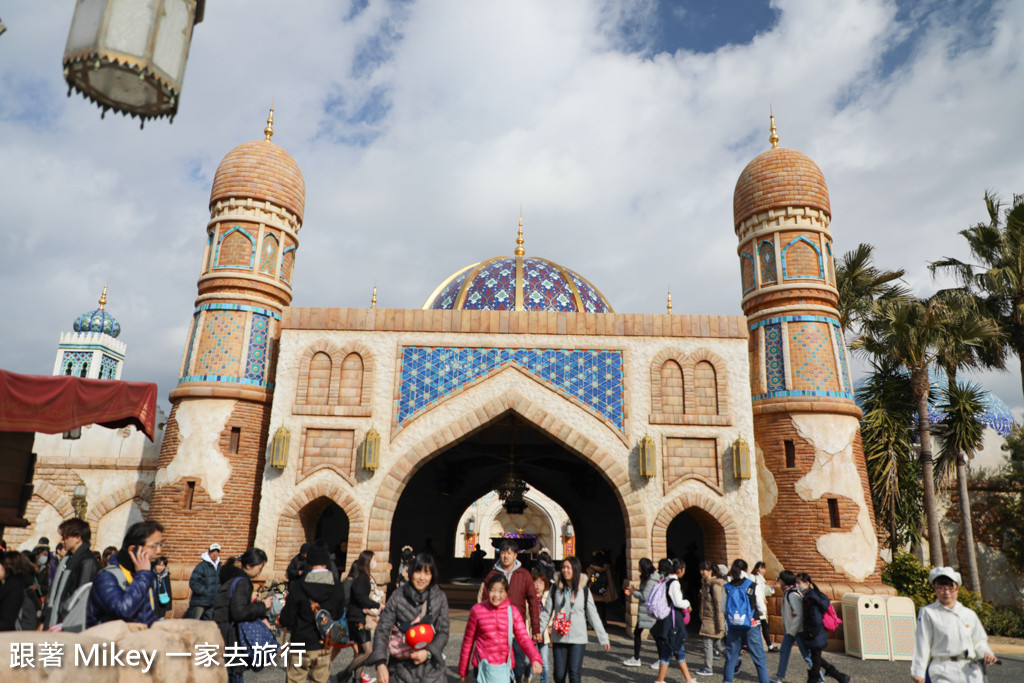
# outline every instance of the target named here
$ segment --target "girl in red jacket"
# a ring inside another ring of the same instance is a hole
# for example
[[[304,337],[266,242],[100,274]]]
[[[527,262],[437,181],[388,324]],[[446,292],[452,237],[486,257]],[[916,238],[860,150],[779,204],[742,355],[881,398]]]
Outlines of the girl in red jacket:
[[[514,638],[530,661],[533,674],[540,674],[542,670],[541,658],[529,634],[523,617],[517,609],[512,607],[508,599],[508,582],[503,574],[497,573],[487,580],[485,586],[487,599],[473,606],[470,612],[462,645],[458,670],[462,683],[470,683],[469,670],[471,654],[473,667],[478,667],[480,660],[486,660],[491,666],[500,666],[512,660],[509,645],[509,611],[511,610]]]

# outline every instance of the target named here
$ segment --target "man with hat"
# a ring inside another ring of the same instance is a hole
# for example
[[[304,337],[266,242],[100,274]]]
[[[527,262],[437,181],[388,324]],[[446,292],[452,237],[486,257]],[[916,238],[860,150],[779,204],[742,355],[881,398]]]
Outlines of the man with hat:
[[[915,683],[924,683],[926,674],[932,683],[983,683],[985,674],[978,661],[983,660],[986,666],[998,661],[988,644],[987,635],[975,612],[958,602],[958,593],[961,582],[961,575],[949,566],[933,568],[928,575],[938,600],[920,609],[910,676]]]
[[[190,577],[189,584],[191,591],[191,598],[184,618],[211,620],[213,604],[220,586],[219,575],[220,553],[221,547],[219,543],[212,543],[207,552],[202,553],[200,561],[195,567]]]
[[[308,554],[312,546],[310,543],[303,543],[298,554],[292,558],[286,570],[286,576],[289,582],[298,581],[309,571]]]
[[[324,647],[316,622],[316,615],[319,610],[326,610],[334,621],[339,619],[344,612],[345,605],[343,589],[328,568],[331,559],[327,544],[319,540],[309,545],[306,557],[309,568],[302,579],[293,580],[289,585],[289,594],[280,618],[281,625],[289,629],[292,648],[304,648],[304,656],[288,656],[286,678],[287,683],[328,683],[333,652]]]

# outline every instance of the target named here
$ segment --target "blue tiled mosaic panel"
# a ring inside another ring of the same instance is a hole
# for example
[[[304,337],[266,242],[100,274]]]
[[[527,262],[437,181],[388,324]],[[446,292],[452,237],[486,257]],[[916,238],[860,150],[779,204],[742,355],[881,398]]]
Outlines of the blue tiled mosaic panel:
[[[609,421],[621,432],[624,428],[623,360],[621,351],[593,350],[451,347],[403,347],[397,425],[401,425],[434,405],[451,393],[503,366],[515,365],[532,374],[559,391],[573,397]]]
[[[269,333],[269,320],[267,316],[253,314],[248,347],[248,354],[246,364],[245,377],[251,380],[260,381],[264,380]]]
[[[267,234],[264,238],[261,254],[260,272],[271,276],[275,276],[275,268],[277,260],[278,248],[278,240],[272,235]]]
[[[475,310],[515,310],[515,258],[508,257],[495,260],[481,267],[467,289],[464,301],[464,308]]]
[[[578,290],[583,304],[584,312],[591,313],[604,313],[611,312],[603,298],[597,292],[594,288],[574,272],[566,270]]]
[[[840,368],[842,375],[843,388],[848,392],[853,393],[853,388],[852,383],[847,364],[845,340],[841,328],[837,322],[833,322],[832,325],[839,352]]]
[[[83,377],[88,375],[89,367],[93,354],[90,352],[85,352],[65,351],[62,362],[61,369],[61,374],[77,377]]]
[[[767,388],[769,393],[786,389],[784,366],[783,344],[781,323],[765,325],[765,347]]]
[[[448,310],[452,310],[459,290],[466,278],[473,269],[473,265],[451,280],[448,284],[438,295],[434,300],[431,307],[435,309]]]
[[[101,359],[101,366],[99,376],[100,379],[115,379],[118,365],[118,361],[111,357],[102,354]]]
[[[192,357],[195,346],[196,336],[198,332],[199,324],[200,311],[198,308],[194,314],[186,354],[183,370],[183,377],[190,372]]]
[[[791,323],[790,331],[791,341],[790,345],[793,381],[796,386],[803,384],[806,390],[816,391],[827,390],[835,390],[839,388],[833,368],[834,356],[832,344],[826,327],[820,323],[808,323]]]
[[[576,310],[575,300],[570,289],[561,275],[554,267],[545,262],[538,259],[524,259],[523,264],[524,285],[524,309],[528,311],[560,311],[571,312]]]
[[[776,269],[774,243],[768,241],[763,241],[759,248],[759,256],[761,271],[761,282],[765,284],[777,282],[777,273]]]

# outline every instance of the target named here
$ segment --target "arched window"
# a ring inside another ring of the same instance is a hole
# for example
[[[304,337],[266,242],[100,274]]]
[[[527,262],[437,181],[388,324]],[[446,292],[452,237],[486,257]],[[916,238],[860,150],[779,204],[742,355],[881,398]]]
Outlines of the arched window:
[[[741,270],[743,293],[751,291],[756,286],[755,277],[755,267],[753,257],[748,253],[741,253]]]
[[[782,267],[784,279],[819,279],[824,280],[822,258],[819,248],[805,236],[798,236],[785,246],[782,251]]]
[[[349,353],[343,361],[341,371],[340,404],[344,406],[359,406],[362,402],[363,374],[363,361],[358,353]]]
[[[700,361],[694,365],[694,391],[695,413],[702,415],[718,415],[718,393],[716,373],[714,366],[709,361]]]
[[[684,411],[683,376],[682,367],[674,360],[668,360],[661,366],[661,413],[665,415],[682,415]]]
[[[328,405],[329,400],[332,364],[330,356],[323,352],[317,352],[310,361],[306,395],[303,403],[313,405]]]
[[[280,276],[283,281],[290,283],[292,276],[295,258],[296,246],[291,244],[291,240],[286,239],[285,246],[282,253],[281,273]]]
[[[777,282],[777,276],[774,244],[770,241],[763,241],[759,247],[759,256],[762,284],[773,284]]]
[[[238,227],[234,227],[222,235],[218,243],[216,264],[215,268],[242,268],[251,269],[253,265],[255,246],[255,241],[248,232]]]
[[[276,268],[279,245],[277,238],[273,235],[268,233],[264,237],[261,249],[259,272],[273,277],[276,273]]]

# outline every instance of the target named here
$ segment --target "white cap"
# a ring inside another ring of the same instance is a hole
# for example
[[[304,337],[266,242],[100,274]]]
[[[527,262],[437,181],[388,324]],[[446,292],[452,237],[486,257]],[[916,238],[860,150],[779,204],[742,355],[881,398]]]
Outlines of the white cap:
[[[728,573],[728,568],[723,564],[717,564],[716,568],[721,576],[725,577]]]
[[[961,574],[949,566],[945,566],[941,567],[934,567],[929,573],[929,583],[932,584],[940,577],[945,577],[951,580],[957,584],[957,586],[962,586],[962,581]]]
[[[209,546],[209,551],[220,551],[221,547],[219,543],[214,543]]]

